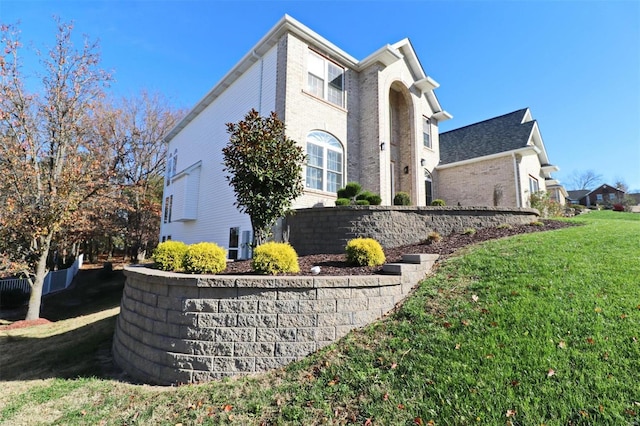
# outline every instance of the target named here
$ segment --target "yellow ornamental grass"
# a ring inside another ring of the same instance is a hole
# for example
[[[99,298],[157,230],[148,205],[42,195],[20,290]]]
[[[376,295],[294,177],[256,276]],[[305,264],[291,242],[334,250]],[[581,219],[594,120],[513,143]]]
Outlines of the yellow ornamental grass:
[[[255,248],[253,255],[252,266],[253,270],[258,273],[273,275],[280,273],[297,273],[300,271],[297,254],[292,246],[288,243],[268,242]]]
[[[385,255],[381,246],[375,239],[369,238],[358,238],[348,241],[346,248],[346,256],[349,263],[361,266],[377,266],[382,265],[385,261]]]

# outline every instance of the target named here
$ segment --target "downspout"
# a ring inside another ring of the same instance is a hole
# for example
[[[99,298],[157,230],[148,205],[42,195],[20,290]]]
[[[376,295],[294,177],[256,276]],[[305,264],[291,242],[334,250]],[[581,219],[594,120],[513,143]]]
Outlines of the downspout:
[[[515,153],[512,153],[513,162],[514,166],[514,176],[516,195],[516,207],[520,208],[521,206],[522,208],[521,197],[520,189],[519,176],[519,168],[517,160],[516,155]]]

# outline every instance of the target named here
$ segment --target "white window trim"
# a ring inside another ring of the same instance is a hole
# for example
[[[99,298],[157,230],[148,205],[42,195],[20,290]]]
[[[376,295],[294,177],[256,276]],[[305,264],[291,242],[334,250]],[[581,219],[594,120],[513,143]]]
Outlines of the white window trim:
[[[307,76],[306,91],[307,93],[332,105],[343,109],[346,108],[346,93],[345,82],[346,68],[310,49],[309,50],[309,54],[323,61],[323,76],[320,76],[312,72],[307,65]],[[329,79],[329,64],[336,66],[342,70],[342,75],[341,101],[339,104],[334,102],[329,99],[329,86],[330,88]],[[308,79],[309,74],[323,81],[323,92],[322,96],[317,95],[310,89]]]
[[[322,167],[308,165],[308,159],[305,168],[305,189],[309,191],[317,191],[335,194],[335,191],[328,190],[328,176],[329,172],[328,165],[328,151],[339,153],[341,158],[340,182],[337,189],[344,186],[345,182],[345,157],[344,146],[336,137],[329,133],[321,130],[315,130],[308,133],[305,149],[308,154],[309,143],[322,149]],[[309,167],[322,171],[322,175],[321,188],[317,188],[309,186],[307,181],[308,175],[307,168]],[[314,133],[324,134],[333,139],[340,145],[340,149],[324,141],[310,141],[309,136]],[[331,170],[332,173],[338,173],[335,171]]]

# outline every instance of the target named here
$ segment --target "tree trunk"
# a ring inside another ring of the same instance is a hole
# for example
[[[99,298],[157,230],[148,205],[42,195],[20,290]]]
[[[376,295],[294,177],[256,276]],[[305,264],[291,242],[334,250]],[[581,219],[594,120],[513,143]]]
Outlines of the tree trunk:
[[[51,241],[53,236],[53,232],[46,235],[43,241],[36,267],[36,273],[35,280],[32,286],[27,314],[25,320],[31,320],[38,319],[40,316],[41,301],[44,281],[47,271],[47,261],[49,254]]]

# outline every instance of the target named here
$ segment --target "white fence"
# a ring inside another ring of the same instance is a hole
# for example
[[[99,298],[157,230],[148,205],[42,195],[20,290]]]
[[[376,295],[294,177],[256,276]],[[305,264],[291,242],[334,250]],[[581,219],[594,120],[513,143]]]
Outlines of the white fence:
[[[43,296],[47,294],[66,289],[71,283],[83,263],[83,256],[81,253],[76,259],[72,266],[66,269],[55,271],[49,271],[45,277],[44,281],[42,294]],[[22,278],[20,279],[8,279],[0,280],[0,291],[15,289],[21,289],[26,292],[30,292],[31,290],[28,279]]]

